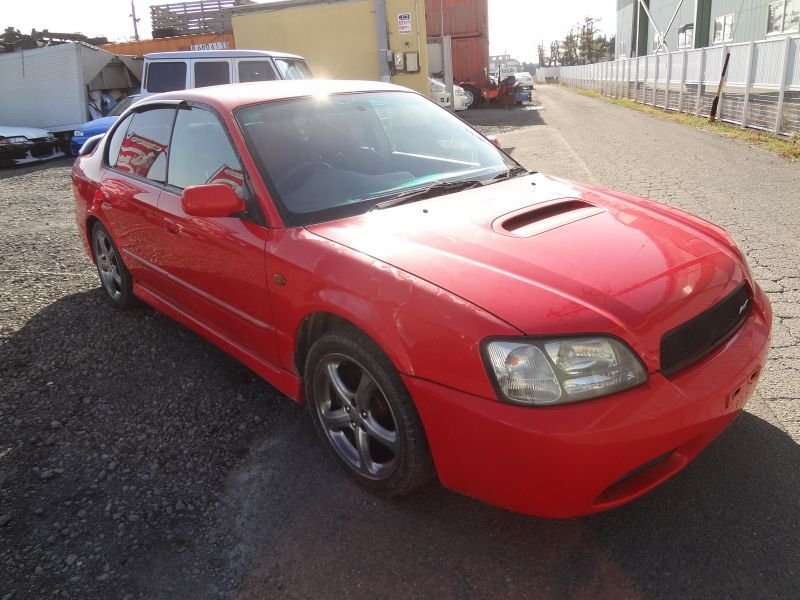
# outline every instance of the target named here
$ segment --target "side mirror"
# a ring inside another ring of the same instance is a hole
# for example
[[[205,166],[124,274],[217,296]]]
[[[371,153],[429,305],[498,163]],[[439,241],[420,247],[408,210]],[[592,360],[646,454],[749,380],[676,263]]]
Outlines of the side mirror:
[[[500,139],[493,135],[488,135],[487,138],[490,142],[498,148],[501,148],[501,144]]]
[[[93,152],[99,143],[103,138],[105,134],[103,133],[91,137],[86,140],[79,150],[79,156],[84,156],[89,154]]]
[[[186,214],[199,217],[229,217],[232,213],[243,212],[246,207],[244,202],[229,185],[222,184],[209,184],[203,185],[190,186],[184,189],[181,199],[182,209]]]

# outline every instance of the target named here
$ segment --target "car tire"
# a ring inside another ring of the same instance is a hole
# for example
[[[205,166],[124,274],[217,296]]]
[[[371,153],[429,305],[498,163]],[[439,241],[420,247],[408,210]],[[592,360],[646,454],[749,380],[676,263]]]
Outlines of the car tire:
[[[304,381],[308,406],[317,433],[348,473],[361,485],[383,496],[398,496],[407,494],[433,477],[434,469],[426,436],[414,404],[395,367],[375,342],[359,330],[347,328],[325,333],[314,342],[307,356]]]
[[[121,309],[125,309],[135,306],[138,302],[133,293],[133,280],[122,260],[121,255],[108,231],[101,223],[97,222],[92,229],[91,237],[93,254],[98,272],[104,292],[113,306]]]

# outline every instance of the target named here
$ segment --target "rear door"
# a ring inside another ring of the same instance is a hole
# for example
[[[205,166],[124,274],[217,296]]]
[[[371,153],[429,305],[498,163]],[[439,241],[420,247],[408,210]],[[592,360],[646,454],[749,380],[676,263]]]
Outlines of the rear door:
[[[246,351],[272,363],[278,364],[273,315],[267,284],[265,246],[271,231],[260,224],[256,206],[249,196],[241,163],[222,123],[211,110],[195,106],[178,109],[171,145],[166,188],[159,197],[158,208],[164,225],[159,232],[159,264],[169,276],[172,286],[170,296],[184,311]],[[248,205],[248,213],[221,218],[196,217],[188,215],[182,210],[181,193],[187,186],[222,183],[233,188]]]
[[[163,290],[165,283],[156,266],[158,259],[157,243],[162,225],[158,210],[158,200],[166,180],[168,147],[176,109],[170,106],[145,107],[128,116],[114,131],[108,145],[106,159],[106,169],[100,185],[102,218],[123,255],[123,259],[137,283]]]

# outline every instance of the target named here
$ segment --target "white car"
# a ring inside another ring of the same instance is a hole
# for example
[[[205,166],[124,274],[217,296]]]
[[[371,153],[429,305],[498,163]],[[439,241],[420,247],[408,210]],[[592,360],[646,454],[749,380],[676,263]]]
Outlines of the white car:
[[[533,89],[534,83],[533,78],[530,73],[526,72],[515,72],[514,75],[517,84],[518,84],[524,89]]]
[[[450,97],[447,91],[445,84],[441,81],[433,78],[429,78],[430,88],[430,97],[436,102],[444,106],[449,106]],[[453,107],[455,111],[459,111],[466,110],[469,106],[469,97],[461,86],[455,85],[453,87],[454,98]]]
[[[0,166],[18,165],[46,160],[65,156],[60,147],[60,141],[50,132],[40,129],[28,127],[14,127],[0,125]]]

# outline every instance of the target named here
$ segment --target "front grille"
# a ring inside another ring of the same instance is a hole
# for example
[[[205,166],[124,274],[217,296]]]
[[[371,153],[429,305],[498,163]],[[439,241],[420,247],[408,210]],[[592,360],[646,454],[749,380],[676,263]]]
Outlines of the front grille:
[[[748,288],[743,283],[731,294],[714,306],[687,322],[668,332],[662,337],[660,351],[660,361],[661,371],[666,375],[670,375],[693,364],[711,352],[728,338],[746,318],[751,308],[751,300]]]
[[[34,157],[39,158],[52,155],[54,152],[54,144],[49,141],[45,141],[47,142],[36,143],[30,150],[31,155]]]

